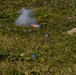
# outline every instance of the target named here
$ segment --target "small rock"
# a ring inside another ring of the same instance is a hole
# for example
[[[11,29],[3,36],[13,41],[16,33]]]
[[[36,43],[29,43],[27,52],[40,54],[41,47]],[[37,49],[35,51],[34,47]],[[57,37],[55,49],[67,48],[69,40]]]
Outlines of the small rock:
[[[46,33],[45,36],[45,37],[49,37],[50,35]]]

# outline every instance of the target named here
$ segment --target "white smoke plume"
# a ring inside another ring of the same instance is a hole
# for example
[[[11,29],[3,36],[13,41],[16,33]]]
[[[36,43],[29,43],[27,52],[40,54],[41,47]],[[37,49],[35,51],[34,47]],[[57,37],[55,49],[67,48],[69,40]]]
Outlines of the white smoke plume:
[[[20,14],[18,18],[15,20],[15,24],[20,26],[24,25],[22,26],[29,26],[33,24],[37,24],[37,22],[35,18],[34,19],[34,14],[33,10],[24,8],[23,7],[20,11],[19,9],[19,14]]]

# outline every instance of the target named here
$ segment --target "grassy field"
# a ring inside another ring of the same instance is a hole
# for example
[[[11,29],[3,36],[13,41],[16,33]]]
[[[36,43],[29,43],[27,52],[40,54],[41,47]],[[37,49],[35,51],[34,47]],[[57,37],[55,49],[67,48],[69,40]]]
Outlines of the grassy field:
[[[76,75],[76,34],[74,34],[71,36],[65,33],[69,30],[75,27],[76,27],[76,0],[12,0],[14,1],[8,0],[0,0],[0,75]],[[36,28],[28,27],[16,26],[14,23],[15,18],[18,16],[18,13],[17,13],[19,9],[24,8],[22,7],[31,8],[34,10],[35,16],[37,19],[39,23],[43,25],[43,28]],[[44,35],[48,33],[51,36],[47,37]],[[64,33],[66,34],[63,34]]]

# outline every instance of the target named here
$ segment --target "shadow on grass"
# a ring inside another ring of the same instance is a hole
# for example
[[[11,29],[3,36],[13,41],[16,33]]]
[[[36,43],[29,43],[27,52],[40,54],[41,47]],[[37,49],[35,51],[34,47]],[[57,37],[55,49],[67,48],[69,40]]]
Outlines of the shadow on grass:
[[[6,60],[8,58],[9,54],[0,54],[0,62]]]

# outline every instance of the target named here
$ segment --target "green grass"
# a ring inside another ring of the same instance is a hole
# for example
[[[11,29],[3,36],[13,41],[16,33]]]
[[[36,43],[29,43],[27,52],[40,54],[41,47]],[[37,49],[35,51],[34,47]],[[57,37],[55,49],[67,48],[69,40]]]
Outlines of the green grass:
[[[72,36],[65,34],[61,34],[65,32],[66,32],[71,29],[75,27],[76,27],[76,1],[74,0],[30,0],[19,0],[9,1],[5,0],[5,1],[0,0],[0,21],[0,75],[76,75],[76,34],[73,34]],[[19,27],[14,24],[14,21],[15,19],[18,15],[17,11],[23,7],[29,8],[33,8],[35,13],[35,17],[36,17],[39,23],[43,24],[43,28],[42,29],[29,27],[23,27],[19,26]],[[49,37],[45,37],[46,32],[47,33],[51,35]],[[35,56],[33,59],[32,55],[35,54]],[[71,17],[71,19],[68,18]]]

